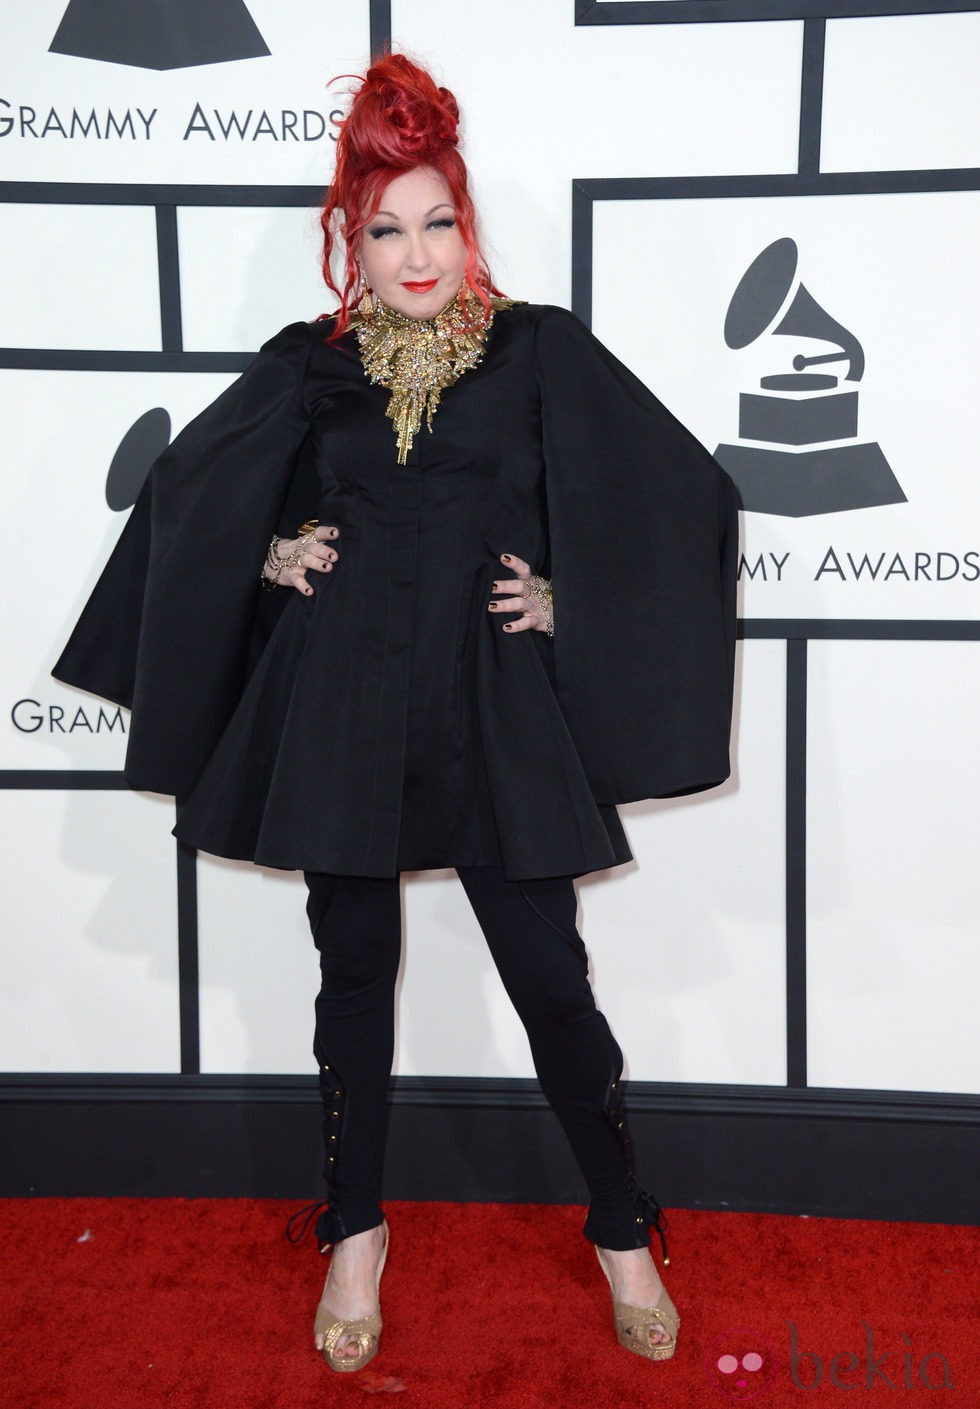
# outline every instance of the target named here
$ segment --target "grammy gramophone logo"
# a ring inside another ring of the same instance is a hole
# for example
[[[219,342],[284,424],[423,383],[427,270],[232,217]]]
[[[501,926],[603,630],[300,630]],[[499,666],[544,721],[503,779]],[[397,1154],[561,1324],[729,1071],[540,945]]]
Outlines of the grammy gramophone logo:
[[[791,370],[763,376],[758,389],[739,394],[739,442],[719,444],[714,454],[736,482],[746,511],[798,517],[905,502],[906,498],[878,443],[858,440],[858,389],[866,361],[858,338],[829,315],[797,279],[798,248],[791,238],[780,238],[763,250],[745,271],[731,299],[724,326],[725,341],[732,350],[744,348],[765,334],[774,337],[831,344],[834,351],[794,353]],[[808,369],[837,366],[837,371]]]
[[[124,434],[113,456],[106,478],[105,497],[109,508],[115,512],[125,511],[134,505],[154,463],[170,444],[171,419],[165,408],[155,407],[141,415]]]
[[[70,0],[49,52],[160,71],[267,56],[270,52],[242,0]]]

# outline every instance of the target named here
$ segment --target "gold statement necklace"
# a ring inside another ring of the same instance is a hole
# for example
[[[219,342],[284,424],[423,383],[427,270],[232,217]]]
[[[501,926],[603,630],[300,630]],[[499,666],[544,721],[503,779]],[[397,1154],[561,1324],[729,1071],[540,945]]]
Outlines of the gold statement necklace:
[[[386,415],[392,420],[397,440],[398,463],[403,466],[425,415],[429,431],[443,391],[480,362],[495,311],[513,306],[513,300],[491,296],[489,315],[484,322],[481,308],[469,308],[478,301],[464,289],[435,318],[420,320],[399,314],[375,298],[371,315],[356,315],[351,321],[359,346],[362,363],[370,382],[391,389]]]

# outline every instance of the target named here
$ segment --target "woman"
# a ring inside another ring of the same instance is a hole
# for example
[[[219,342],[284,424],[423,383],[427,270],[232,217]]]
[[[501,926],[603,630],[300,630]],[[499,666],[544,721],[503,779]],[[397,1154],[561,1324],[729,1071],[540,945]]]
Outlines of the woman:
[[[337,173],[324,212],[324,277],[341,301],[332,319],[287,327],[161,457],[55,674],[133,708],[126,772],[132,786],[176,793],[180,839],[216,854],[305,871],[322,975],[314,1044],[323,1095],[328,1203],[316,1233],[334,1252],[315,1323],[315,1342],[333,1370],[360,1370],[377,1352],[387,1227],[379,1206],[385,1105],[393,1045],[393,999],[400,944],[400,871],[455,866],[528,1035],[541,1086],[567,1135],[591,1193],[585,1228],[611,1286],[619,1343],[652,1360],[673,1355],[679,1320],[648,1252],[650,1226],[663,1235],[659,1208],[636,1180],[618,1094],[623,1057],[590,992],[572,877],[630,859],[615,803],[708,788],[727,777],[734,625],[735,498],[730,483],[707,453],[568,312],[501,299],[479,248],[452,96],[403,56],[391,55],[368,70],[337,140]]]

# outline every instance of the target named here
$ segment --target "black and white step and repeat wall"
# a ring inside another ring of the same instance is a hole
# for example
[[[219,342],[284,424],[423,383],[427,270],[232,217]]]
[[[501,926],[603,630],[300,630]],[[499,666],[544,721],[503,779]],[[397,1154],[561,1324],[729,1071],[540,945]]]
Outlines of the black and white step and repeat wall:
[[[7,1191],[74,1190],[71,1173],[44,1165],[58,1126],[116,1132],[142,1101],[170,1110],[294,1104],[316,1137],[309,1034],[316,970],[298,877],[210,859],[175,846],[172,800],[128,792],[121,778],[127,715],[51,680],[48,673],[156,452],[231,380],[277,327],[330,309],[318,274],[317,203],[330,176],[344,81],[387,41],[426,60],[460,98],[479,208],[497,282],[511,295],[573,307],[699,436],[736,478],[745,503],[735,777],[715,794],[623,809],[638,863],[580,885],[581,912],[601,1003],[627,1052],[635,1108],[676,1200],[889,1212],[885,1181],[864,1178],[885,1146],[917,1176],[942,1158],[951,1173],[941,1193],[899,1196],[895,1211],[965,1218],[971,1203],[948,1159],[980,1122],[977,793],[980,776],[980,511],[975,332],[980,311],[980,5],[904,0],[470,0],[0,0],[0,232],[3,254],[0,340],[7,607],[0,625],[0,814],[4,831],[0,1096],[23,1138]],[[553,1134],[533,1092],[527,1048],[453,876],[428,873],[405,883],[406,934],[394,1100],[422,1113],[491,1110],[505,1142],[509,1108]],[[417,1170],[398,1190],[445,1193],[418,1144],[395,1133]],[[204,1189],[182,1175],[105,1175],[105,1187]],[[432,1166],[466,1166],[439,1122]],[[792,1147],[799,1159],[760,1176],[766,1153]],[[517,1194],[561,1195],[556,1185],[511,1181]],[[858,1200],[820,1188],[830,1166]],[[169,1168],[164,1138],[143,1164]],[[729,1192],[704,1168],[727,1160]],[[655,1130],[676,1135],[677,1165]]]

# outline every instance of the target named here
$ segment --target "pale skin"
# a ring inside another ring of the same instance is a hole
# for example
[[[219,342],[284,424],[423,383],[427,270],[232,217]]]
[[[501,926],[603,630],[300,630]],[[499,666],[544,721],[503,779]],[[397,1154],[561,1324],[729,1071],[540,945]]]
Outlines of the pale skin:
[[[362,231],[357,251],[367,284],[394,311],[420,319],[435,317],[456,295],[462,282],[468,254],[456,224],[450,189],[442,177],[423,167],[397,177],[383,191],[379,209]],[[383,1245],[382,1226],[346,1238],[333,1248],[321,1303],[334,1319],[357,1319],[370,1315],[377,1307],[376,1273]],[[501,629],[510,634],[548,628],[543,605],[526,585],[534,570],[514,553],[501,554],[501,576],[494,582],[488,611],[508,616]],[[655,1306],[663,1286],[647,1247],[625,1251],[604,1250],[615,1300],[637,1307]],[[308,573],[331,574],[340,563],[339,528],[319,524],[295,566],[282,571],[278,583],[307,596],[313,593]],[[334,1353],[356,1359],[361,1352],[354,1338],[341,1338]],[[282,540],[277,550],[284,559],[300,546],[300,539]],[[652,1327],[648,1334],[652,1346],[670,1340],[666,1332]],[[323,1349],[323,1335],[315,1336],[316,1350]]]

